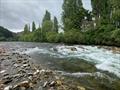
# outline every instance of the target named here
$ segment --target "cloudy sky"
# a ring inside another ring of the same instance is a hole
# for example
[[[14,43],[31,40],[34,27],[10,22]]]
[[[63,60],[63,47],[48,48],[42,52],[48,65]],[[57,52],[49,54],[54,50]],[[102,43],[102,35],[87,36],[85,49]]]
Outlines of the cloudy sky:
[[[44,14],[45,14],[45,10],[48,10],[50,13],[51,11],[52,17],[55,16],[58,18],[59,22],[61,21],[61,17],[62,9],[63,0],[0,0],[0,26],[3,26],[7,28],[12,31],[17,32],[22,31],[25,24],[29,24],[33,22],[31,21],[35,21],[38,26],[41,22]],[[90,0],[83,0],[83,5],[86,9],[91,10],[91,7]]]

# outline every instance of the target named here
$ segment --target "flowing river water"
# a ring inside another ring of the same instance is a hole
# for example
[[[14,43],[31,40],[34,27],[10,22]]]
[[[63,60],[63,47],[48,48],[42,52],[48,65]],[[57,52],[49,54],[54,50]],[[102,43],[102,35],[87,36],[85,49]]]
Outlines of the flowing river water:
[[[35,63],[42,64],[46,67],[52,69],[57,70],[61,72],[65,72],[62,74],[77,76],[75,77],[79,76],[99,72],[105,73],[109,73],[116,76],[116,77],[120,78],[120,48],[116,48],[104,46],[94,46],[76,45],[70,45],[72,46],[62,44],[58,44],[42,43],[21,42],[20,42],[1,42],[0,45],[5,46],[3,47],[9,48],[12,50],[14,49],[16,52],[23,53],[30,55],[33,59]],[[95,68],[91,67],[94,66]]]

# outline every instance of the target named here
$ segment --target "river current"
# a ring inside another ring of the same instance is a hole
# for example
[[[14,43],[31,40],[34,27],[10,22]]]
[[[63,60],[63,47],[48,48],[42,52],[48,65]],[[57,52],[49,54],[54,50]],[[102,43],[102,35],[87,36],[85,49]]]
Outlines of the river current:
[[[51,63],[54,61],[55,62],[59,62],[57,61],[63,60],[63,61],[72,59],[77,60],[83,60],[94,64],[95,67],[99,70],[106,71],[115,75],[120,78],[120,51],[113,51],[111,48],[113,47],[107,47],[108,49],[107,49],[102,46],[95,46],[77,45],[70,45],[72,46],[61,44],[56,44],[44,43],[40,43],[22,42],[2,42],[1,41],[0,46],[3,46],[7,48],[10,48],[11,50],[15,49],[15,51],[20,53],[24,54],[24,53],[29,55],[34,59],[36,63],[41,63],[45,65],[49,68],[49,67],[53,67],[53,69],[55,69],[54,67],[56,67],[55,64]],[[77,72],[71,73],[71,75],[76,75],[76,76],[80,74],[81,75],[87,75],[91,74],[87,72],[82,72],[82,74],[81,71]],[[65,74],[70,74],[69,72],[63,71],[67,73]],[[79,63],[75,65],[78,65],[79,67]],[[120,49],[119,47],[118,49]],[[59,69],[59,66],[58,67]]]

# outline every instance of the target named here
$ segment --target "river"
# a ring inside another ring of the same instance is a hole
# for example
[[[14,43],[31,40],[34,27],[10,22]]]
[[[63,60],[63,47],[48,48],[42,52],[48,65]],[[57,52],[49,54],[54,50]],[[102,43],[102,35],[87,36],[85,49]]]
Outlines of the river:
[[[41,43],[23,42],[1,42],[0,45],[15,51],[21,53],[25,53],[31,56],[33,59],[35,63],[41,64],[47,68],[60,71],[67,75],[73,75],[77,77],[77,76],[87,74],[99,72],[102,73],[108,73],[117,76],[119,79],[120,77],[120,48],[111,49],[114,47],[96,46],[76,45],[70,45],[72,46],[61,44]],[[95,68],[92,67],[94,66]]]

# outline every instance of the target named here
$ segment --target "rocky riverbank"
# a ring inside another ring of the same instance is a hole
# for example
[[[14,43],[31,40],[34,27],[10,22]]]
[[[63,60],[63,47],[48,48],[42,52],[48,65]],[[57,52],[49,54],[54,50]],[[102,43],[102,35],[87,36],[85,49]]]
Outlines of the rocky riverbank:
[[[24,53],[29,51],[29,48],[36,46],[37,45],[30,46],[27,48],[24,46],[23,45],[25,44],[20,45],[24,47],[18,47],[20,46],[18,44],[14,43],[9,43],[4,44],[4,43],[0,45],[0,90],[119,90],[120,88],[120,78],[119,78],[115,75],[112,73],[108,73],[110,72],[100,70],[95,67],[94,63],[86,61],[87,60],[82,59],[78,59],[70,57],[71,58],[63,58],[65,59],[55,58],[56,59],[49,57],[51,56],[48,55],[52,53],[50,51],[49,54],[46,54],[43,56],[48,58],[41,58],[38,56],[33,57],[32,55],[26,53]],[[50,50],[54,51],[56,55],[59,50],[60,47],[60,53],[66,55],[68,52],[68,56],[72,55],[70,54],[74,55],[74,51],[77,55],[82,55],[80,54],[85,53],[85,51],[87,51],[86,47],[76,48],[78,47],[69,47],[69,46],[65,48],[60,46],[54,49],[56,50],[50,48]],[[47,49],[42,49],[36,48],[37,50],[42,52],[46,50]],[[42,63],[43,62],[51,62],[51,64],[50,66],[46,66],[50,64]],[[88,48],[88,49],[92,48],[92,50],[97,49],[93,47]],[[33,51],[31,52],[36,54],[33,55],[37,54]],[[32,44],[26,44],[27,46]],[[92,54],[92,52],[89,52],[89,54]],[[45,54],[38,54],[40,55],[44,55]],[[84,52],[81,52],[81,50],[84,51]],[[46,47],[49,46],[48,44]],[[54,66],[54,68],[51,67]],[[34,49],[33,47],[32,50]],[[41,60],[40,62],[38,61]]]
[[[59,74],[52,70],[46,69],[39,64],[39,65],[34,64],[30,59],[31,59],[30,56],[29,56],[25,54],[21,54],[13,52],[4,48],[0,48],[0,90],[75,90],[73,89],[80,90],[85,90],[85,88],[81,86],[68,85],[70,84],[66,82],[63,76],[59,75]]]

